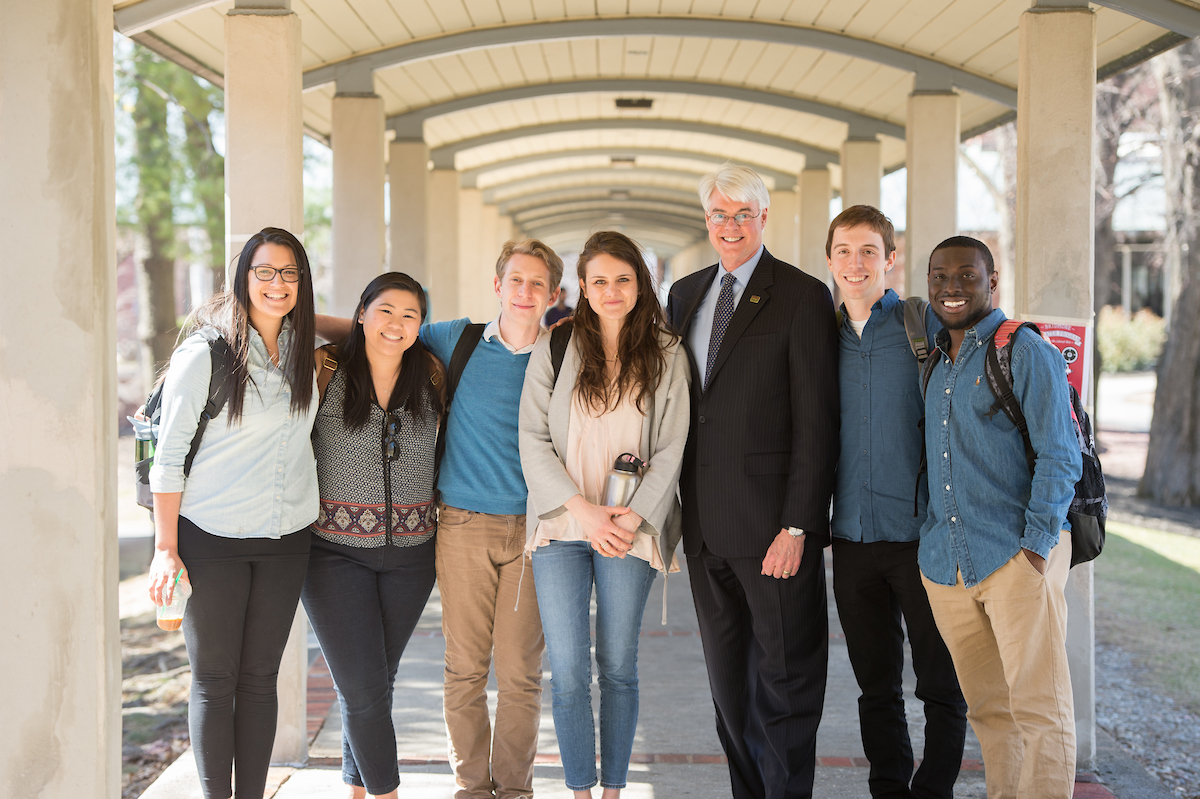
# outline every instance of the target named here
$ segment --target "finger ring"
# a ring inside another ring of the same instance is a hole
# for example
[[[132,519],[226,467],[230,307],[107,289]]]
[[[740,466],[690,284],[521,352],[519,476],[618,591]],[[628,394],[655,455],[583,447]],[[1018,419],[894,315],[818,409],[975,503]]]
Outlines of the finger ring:
[[[790,572],[786,570],[784,571],[783,572],[783,576],[786,577],[790,576]]]

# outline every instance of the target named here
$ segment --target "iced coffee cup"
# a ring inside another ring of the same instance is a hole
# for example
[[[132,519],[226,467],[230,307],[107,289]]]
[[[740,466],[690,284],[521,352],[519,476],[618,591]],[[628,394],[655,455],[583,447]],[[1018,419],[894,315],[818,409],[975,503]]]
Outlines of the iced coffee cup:
[[[178,630],[181,626],[187,602],[192,590],[189,583],[178,579],[173,587],[171,599],[167,604],[157,607],[157,624],[161,629],[171,631]]]

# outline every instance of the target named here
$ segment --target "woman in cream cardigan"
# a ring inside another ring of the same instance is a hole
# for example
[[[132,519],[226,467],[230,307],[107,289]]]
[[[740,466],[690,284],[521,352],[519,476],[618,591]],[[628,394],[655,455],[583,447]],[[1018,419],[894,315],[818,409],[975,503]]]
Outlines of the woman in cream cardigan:
[[[638,713],[637,649],[641,620],[655,571],[678,570],[673,554],[681,533],[677,486],[689,425],[688,360],[679,338],[668,331],[646,264],[636,244],[621,233],[601,231],[587,241],[577,263],[582,294],[561,371],[555,381],[548,335],[537,344],[527,368],[520,409],[520,456],[528,488],[527,550],[531,551],[536,590],[552,672],[553,715],[567,786],[581,799],[597,784],[594,729],[590,692],[591,677],[589,607],[593,584],[596,592],[596,656],[601,694],[600,729],[602,799],[616,799],[625,785]],[[606,475],[618,456],[628,451],[649,464],[627,508],[602,506]]]

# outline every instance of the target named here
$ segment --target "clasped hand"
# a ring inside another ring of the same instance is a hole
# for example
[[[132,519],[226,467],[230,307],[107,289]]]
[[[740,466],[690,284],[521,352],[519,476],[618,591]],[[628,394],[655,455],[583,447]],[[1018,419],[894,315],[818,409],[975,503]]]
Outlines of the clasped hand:
[[[624,558],[632,547],[636,532],[642,521],[642,517],[628,508],[597,505],[587,502],[581,495],[577,495],[566,503],[567,509],[581,526],[591,546],[600,554],[606,557]]]

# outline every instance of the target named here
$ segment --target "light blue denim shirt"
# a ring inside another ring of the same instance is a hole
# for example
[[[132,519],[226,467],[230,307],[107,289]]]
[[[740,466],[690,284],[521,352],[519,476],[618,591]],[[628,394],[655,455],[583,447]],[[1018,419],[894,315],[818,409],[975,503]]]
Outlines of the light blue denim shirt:
[[[965,586],[974,586],[1025,549],[1045,558],[1058,541],[1060,530],[1069,529],[1065,519],[1083,465],[1072,425],[1065,366],[1061,353],[1026,328],[1016,335],[1012,356],[1013,389],[1027,420],[1029,437],[1038,459],[1031,479],[1020,432],[1000,409],[991,414],[994,398],[985,374],[985,345],[1006,317],[1001,310],[994,310],[966,333],[955,361],[944,355],[949,346],[948,332],[940,333],[932,358],[938,358],[925,394],[925,439],[929,470],[929,514],[921,530],[919,561],[922,573],[932,582],[954,586],[960,570]]]
[[[164,382],[160,434],[149,479],[153,493],[183,492],[180,514],[210,534],[231,538],[277,538],[309,526],[318,516],[319,496],[311,435],[318,405],[314,378],[312,384],[313,399],[306,414],[297,416],[290,410],[291,390],[281,370],[271,363],[262,337],[251,327],[248,357],[250,383],[246,386],[240,423],[228,424],[228,403],[208,425],[188,477],[183,475],[183,464],[207,399],[212,369],[208,341],[217,338],[216,330],[207,328],[189,337],[175,350]],[[282,362],[292,341],[287,323],[278,338]]]
[[[926,515],[927,494],[925,477],[918,477],[923,439],[919,424],[925,411],[920,391],[918,362],[911,349],[904,322],[904,304],[890,288],[873,306],[861,338],[852,328],[842,307],[844,321],[839,331],[840,447],[831,531],[834,537],[861,543],[917,541]],[[929,308],[925,320],[928,341],[942,328]]]

